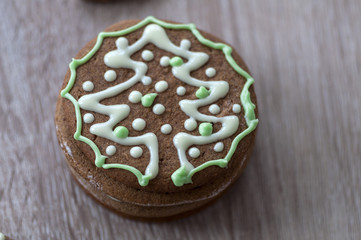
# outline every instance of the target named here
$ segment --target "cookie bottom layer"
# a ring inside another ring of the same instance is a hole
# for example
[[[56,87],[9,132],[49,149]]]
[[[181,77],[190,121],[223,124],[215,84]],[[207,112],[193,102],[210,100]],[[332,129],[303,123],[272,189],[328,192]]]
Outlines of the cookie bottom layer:
[[[140,206],[135,204],[131,204],[112,197],[100,191],[89,182],[85,179],[80,176],[71,166],[70,168],[71,172],[73,176],[76,180],[79,185],[83,188],[88,195],[108,209],[124,217],[137,220],[146,221],[163,221],[174,220],[188,216],[198,212],[212,204],[216,200],[223,195],[225,191],[217,195],[212,198],[195,203],[191,203],[172,206],[159,206],[155,207],[147,206]]]

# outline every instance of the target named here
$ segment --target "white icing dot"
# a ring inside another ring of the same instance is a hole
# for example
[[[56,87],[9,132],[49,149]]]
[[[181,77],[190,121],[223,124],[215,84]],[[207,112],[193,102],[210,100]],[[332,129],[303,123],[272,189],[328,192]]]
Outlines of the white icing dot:
[[[116,147],[113,145],[111,145],[107,147],[106,150],[106,154],[110,156],[114,155],[116,151]]]
[[[165,124],[161,126],[161,131],[163,134],[167,134],[171,133],[172,129],[172,126],[169,124]]]
[[[191,118],[187,119],[184,123],[184,126],[186,130],[191,131],[195,130],[197,127],[197,123],[195,119]]]
[[[217,104],[213,104],[208,108],[210,109],[208,109],[210,113],[214,114],[218,114],[220,112],[220,108]]]
[[[214,68],[210,67],[211,68],[207,68],[205,72],[206,76],[209,77],[214,77],[216,74],[216,70]]]
[[[5,240],[5,235],[4,234],[0,232],[0,240]]]
[[[180,46],[182,49],[188,50],[190,48],[191,44],[191,42],[189,40],[185,39],[181,41]]]
[[[144,50],[142,53],[142,55],[141,55],[144,60],[147,61],[151,61],[154,57],[153,53],[152,52],[148,50]]]
[[[109,82],[111,82],[115,80],[117,76],[115,71],[113,70],[110,70],[106,71],[104,75],[104,79]]]
[[[169,65],[170,58],[166,56],[162,56],[164,57],[161,57],[160,61],[160,65],[164,67],[170,66]]]
[[[82,86],[85,91],[92,91],[94,89],[94,85],[91,81],[88,81],[84,82]]]
[[[138,91],[132,91],[129,95],[128,100],[133,103],[137,103],[141,101],[142,94]]]
[[[158,92],[163,92],[168,89],[168,83],[165,81],[164,80],[157,82],[155,85],[155,90]]]
[[[157,115],[161,115],[163,112],[164,114],[165,108],[162,104],[155,104],[153,107],[153,113]]]
[[[92,123],[94,120],[94,115],[90,113],[86,113],[85,115],[84,113],[83,120],[85,123]]]
[[[141,118],[137,118],[132,122],[132,126],[135,130],[140,131],[141,131],[145,128],[146,124],[145,120]]]
[[[241,111],[241,106],[238,104],[234,104],[232,108],[232,111],[235,113],[240,113]]]
[[[141,147],[136,146],[136,147],[131,148],[130,153],[130,154],[133,158],[137,158],[141,157],[141,156],[143,153],[143,151]]]
[[[150,85],[152,83],[152,79],[148,76],[144,76],[141,80],[144,85]]]
[[[117,48],[124,49],[128,47],[128,42],[127,38],[123,37],[121,37],[116,40],[116,44]]]
[[[176,91],[177,93],[177,95],[181,96],[185,95],[186,91],[185,87],[181,86],[179,87],[178,87]]]
[[[198,148],[194,147],[190,148],[188,152],[191,157],[194,158],[198,158],[200,155],[200,150]]]
[[[215,144],[214,149],[215,152],[222,152],[224,148],[224,144],[221,142],[219,142]]]

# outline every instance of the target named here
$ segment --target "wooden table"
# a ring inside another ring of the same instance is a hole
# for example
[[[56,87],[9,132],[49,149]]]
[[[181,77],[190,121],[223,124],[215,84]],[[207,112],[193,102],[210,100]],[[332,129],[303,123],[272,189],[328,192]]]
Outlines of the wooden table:
[[[110,4],[97,4],[74,0],[4,1],[0,2],[0,166],[0,231],[14,239],[343,239],[361,239],[361,49],[361,0],[288,0],[270,1],[224,0],[180,1],[148,0],[120,1]],[[249,165],[237,183],[215,204],[194,216],[168,223],[145,223],[124,219],[102,207],[89,198],[71,177],[55,135],[54,119],[56,99],[70,60],[83,45],[107,26],[120,20],[132,18],[143,18],[149,15],[181,22],[194,22],[200,28],[226,39],[244,57],[254,77],[260,116],[260,122],[255,150]]]

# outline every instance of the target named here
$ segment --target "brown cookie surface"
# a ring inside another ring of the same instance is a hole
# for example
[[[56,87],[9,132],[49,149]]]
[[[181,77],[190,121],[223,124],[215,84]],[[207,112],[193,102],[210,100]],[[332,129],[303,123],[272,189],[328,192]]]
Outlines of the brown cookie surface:
[[[255,131],[245,135],[235,148],[234,154],[229,160],[227,167],[210,166],[194,174],[191,178],[191,183],[184,182],[182,186],[176,186],[171,177],[180,167],[179,149],[175,146],[174,139],[177,134],[184,133],[194,136],[200,136],[200,124],[209,122],[197,119],[195,129],[190,131],[185,128],[185,123],[190,117],[181,109],[180,100],[199,100],[196,94],[200,86],[187,84],[176,77],[173,70],[178,66],[160,64],[164,59],[173,60],[178,55],[160,48],[150,41],[132,54],[129,61],[141,62],[147,65],[147,81],[139,81],[115,96],[100,98],[99,103],[106,106],[124,105],[129,107],[129,114],[113,126],[113,130],[121,126],[128,129],[130,137],[138,137],[150,133],[154,134],[158,143],[158,172],[146,186],[141,186],[135,174],[127,170],[116,168],[105,169],[95,166],[96,153],[89,143],[74,139],[74,133],[80,130],[81,135],[96,145],[101,155],[106,157],[105,164],[120,164],[138,169],[144,176],[150,160],[151,153],[145,144],[124,145],[107,138],[91,133],[91,127],[109,121],[111,117],[103,111],[92,111],[78,107],[81,124],[79,129],[79,121],[76,117],[75,105],[69,100],[59,96],[56,113],[57,135],[73,174],[81,185],[94,197],[105,205],[125,215],[140,218],[163,218],[192,211],[210,202],[225,190],[239,175],[249,157],[254,143]],[[245,118],[245,111],[240,100],[240,95],[245,86],[247,79],[238,73],[226,59],[223,51],[203,45],[191,31],[184,29],[170,29],[161,27],[174,46],[190,45],[188,51],[209,55],[208,60],[198,68],[190,72],[190,77],[204,82],[227,81],[230,89],[225,96],[218,98],[213,102],[197,109],[202,116],[211,116],[216,119],[234,116],[238,118],[238,123],[231,136],[204,144],[192,144],[185,152],[187,161],[195,168],[212,160],[223,159],[228,153],[235,138],[249,128]],[[73,86],[68,93],[78,102],[83,96],[102,92],[125,83],[137,75],[133,68],[114,68],[105,63],[104,58],[110,52],[118,50],[116,42],[118,38],[126,38],[130,47],[141,41],[148,24],[125,35],[113,37],[105,37],[99,48],[89,60],[77,67]],[[158,93],[151,107],[145,107],[140,103],[133,103],[128,97],[136,91],[144,95],[151,93]],[[120,22],[108,28],[105,32],[113,32],[129,28],[140,22],[139,20],[129,20]],[[97,39],[93,39],[76,55],[75,59],[81,59],[93,49]],[[211,135],[221,132],[224,122],[209,121],[213,128]],[[240,56],[233,52],[232,56],[240,68],[248,70]],[[134,129],[135,119],[142,119],[145,123],[144,129]],[[210,34],[200,31],[205,38],[215,42],[224,42]],[[169,124],[173,130],[168,134],[164,134],[161,129],[164,124]],[[252,85],[249,89],[251,103],[256,104],[256,98]],[[68,87],[71,73],[68,69],[62,89]],[[105,80],[105,73],[110,70],[116,77],[110,81]],[[154,105],[164,106],[164,112],[157,114]],[[187,64],[192,59],[183,57],[183,64]],[[184,94],[176,94],[182,87],[186,90]],[[160,87],[165,80],[167,86],[165,90]],[[191,148],[197,148],[193,154],[189,152]],[[218,143],[218,151],[213,150]],[[236,110],[240,106],[240,113]]]

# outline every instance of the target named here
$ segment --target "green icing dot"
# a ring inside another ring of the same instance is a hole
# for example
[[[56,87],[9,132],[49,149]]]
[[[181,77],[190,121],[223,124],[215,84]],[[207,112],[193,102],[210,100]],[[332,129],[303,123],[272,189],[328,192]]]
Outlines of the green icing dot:
[[[210,123],[201,123],[199,126],[199,133],[203,136],[210,136],[212,134],[213,128],[212,124]]]
[[[189,183],[193,182],[191,180],[187,178],[189,173],[186,169],[184,165],[183,167],[181,167],[174,172],[171,177],[175,185],[179,187],[184,185],[185,183]]]
[[[125,127],[123,126],[119,126],[115,128],[114,133],[118,138],[127,138],[129,134],[129,130]]]
[[[157,94],[155,93],[150,93],[145,95],[141,98],[141,102],[144,107],[149,107],[153,104],[154,100],[157,96]]]
[[[210,93],[211,92],[204,87],[202,85],[196,92],[196,94],[195,94],[197,98],[201,99],[206,97],[209,96]]]
[[[177,67],[182,65],[183,63],[183,62],[182,58],[181,58],[177,56],[175,58],[174,56],[171,60],[170,58],[170,65],[174,67],[177,66]]]

